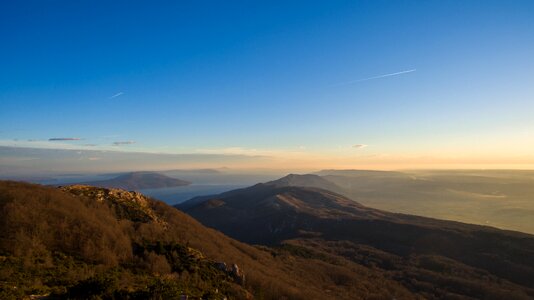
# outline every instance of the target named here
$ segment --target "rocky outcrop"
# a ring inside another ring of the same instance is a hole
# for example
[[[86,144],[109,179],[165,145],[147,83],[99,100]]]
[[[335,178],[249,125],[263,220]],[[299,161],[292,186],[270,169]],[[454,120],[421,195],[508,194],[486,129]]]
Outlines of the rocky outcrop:
[[[229,266],[224,262],[217,262],[213,264],[218,270],[223,271],[233,278],[235,282],[241,285],[245,284],[245,276],[244,274],[237,264],[235,264],[235,263],[230,266]]]
[[[237,283],[242,284],[244,284],[245,278],[245,276],[237,264],[233,264],[231,268],[231,270],[230,275],[235,279]]]
[[[60,187],[61,190],[65,191],[77,196],[82,196],[98,202],[105,203],[112,208],[119,219],[127,219],[136,222],[141,222],[145,223],[154,222],[165,226],[166,222],[160,219],[151,207],[152,201],[140,193],[133,191],[127,191],[119,189],[111,189],[96,187],[85,185],[71,185],[69,186]]]

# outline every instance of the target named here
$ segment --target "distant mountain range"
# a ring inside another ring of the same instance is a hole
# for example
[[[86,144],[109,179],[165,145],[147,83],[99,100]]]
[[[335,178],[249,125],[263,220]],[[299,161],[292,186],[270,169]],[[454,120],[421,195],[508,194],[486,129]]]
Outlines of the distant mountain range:
[[[158,173],[175,176],[173,175],[192,175],[190,174],[197,175],[213,175],[222,174],[221,170],[215,169],[178,169],[174,170],[169,170],[161,171]]]
[[[307,255],[331,257],[338,260],[347,260],[360,265],[373,266],[382,270],[414,292],[420,292],[427,298],[448,295],[456,295],[464,297],[485,298],[510,288],[514,293],[534,296],[534,240],[534,236],[517,232],[499,230],[488,227],[387,212],[366,207],[337,193],[317,188],[298,186],[293,184],[312,186],[316,184],[332,186],[316,175],[291,175],[279,180],[200,199],[195,199],[177,206],[207,226],[217,229],[230,236],[244,242],[269,246],[289,245],[298,249]],[[510,283],[509,287],[500,286],[499,280]]]
[[[151,189],[171,187],[184,186],[191,184],[191,182],[174,178],[155,172],[133,172],[121,175],[114,178],[106,180],[84,182],[78,183],[87,185],[108,188],[118,188],[128,190],[132,190]]]
[[[291,175],[275,180],[269,177],[261,181],[258,177],[256,182],[267,182],[264,184],[282,185],[320,188],[335,192],[367,206],[388,211],[490,226],[534,234],[534,223],[532,219],[534,212],[534,171],[522,170],[439,170],[393,171],[357,170],[324,170],[313,174],[301,175]],[[200,201],[209,197],[201,196],[184,205],[189,205],[195,201]]]

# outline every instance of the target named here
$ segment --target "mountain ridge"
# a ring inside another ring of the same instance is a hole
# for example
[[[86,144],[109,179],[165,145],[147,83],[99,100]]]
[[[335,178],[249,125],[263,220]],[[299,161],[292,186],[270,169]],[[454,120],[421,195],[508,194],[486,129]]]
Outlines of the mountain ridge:
[[[341,195],[320,189],[290,186],[282,187],[274,185],[259,184],[251,187],[221,194],[191,206],[186,203],[178,206],[204,224],[210,227],[215,228],[232,237],[245,242],[270,246],[291,244],[313,251],[320,249],[327,253],[362,263],[366,261],[357,251],[362,248],[371,249],[371,253],[383,253],[376,256],[391,255],[404,268],[415,269],[422,274],[428,271],[416,264],[411,263],[410,256],[419,259],[429,256],[436,257],[440,261],[450,260],[452,264],[461,264],[463,268],[476,270],[509,280],[525,287],[531,292],[534,285],[528,278],[534,277],[534,236],[525,233],[502,230],[490,227],[387,212],[366,207]],[[456,287],[449,287],[451,292],[460,292]],[[423,279],[428,282],[432,279]]]

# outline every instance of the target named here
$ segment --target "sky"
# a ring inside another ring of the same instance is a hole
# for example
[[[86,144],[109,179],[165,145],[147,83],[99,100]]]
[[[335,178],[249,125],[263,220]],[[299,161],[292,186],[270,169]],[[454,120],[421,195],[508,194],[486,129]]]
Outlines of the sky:
[[[179,167],[299,168],[304,169],[339,168],[389,169],[412,168],[534,168],[534,1],[528,1],[92,1],[1,1],[0,6],[0,145],[0,171],[10,172],[18,168],[31,170],[36,160],[45,168],[80,170],[89,167],[105,170],[102,153],[157,155],[167,158],[154,168]],[[66,154],[61,168],[45,153],[55,149],[81,153],[75,160]],[[151,168],[141,157],[121,163],[123,168]],[[33,152],[21,148],[42,149]]]

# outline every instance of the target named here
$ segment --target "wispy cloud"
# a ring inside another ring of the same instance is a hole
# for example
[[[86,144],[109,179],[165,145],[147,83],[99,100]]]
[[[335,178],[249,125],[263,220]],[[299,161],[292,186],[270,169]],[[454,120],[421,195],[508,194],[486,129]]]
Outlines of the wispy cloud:
[[[392,73],[384,74],[376,76],[365,78],[353,80],[351,81],[343,82],[331,85],[332,87],[337,86],[349,85],[352,84],[371,80],[378,79],[405,74],[414,72],[417,70],[415,69],[409,69],[411,70],[406,70]]]
[[[113,95],[114,96],[109,97],[109,99],[113,99],[118,97],[124,94],[124,92],[119,92]]]
[[[134,141],[115,141],[117,142],[113,142],[113,146],[128,145],[137,143]]]
[[[197,153],[208,154],[216,154],[237,155],[258,155],[261,151],[254,149],[239,147],[229,147],[225,148],[205,149],[197,149],[196,151]]]
[[[353,148],[360,149],[367,147],[369,145],[363,144],[356,144],[352,146]]]
[[[49,138],[48,141],[76,141],[81,140],[81,138],[71,137],[57,137],[55,138]]]
[[[283,158],[294,157],[298,157],[302,156],[305,152],[303,148],[298,148],[298,150],[294,148],[290,149],[259,149],[240,147],[228,147],[226,148],[198,149],[196,149],[195,153],[208,154],[231,155],[238,155],[258,157],[272,157],[270,158],[279,157]]]

